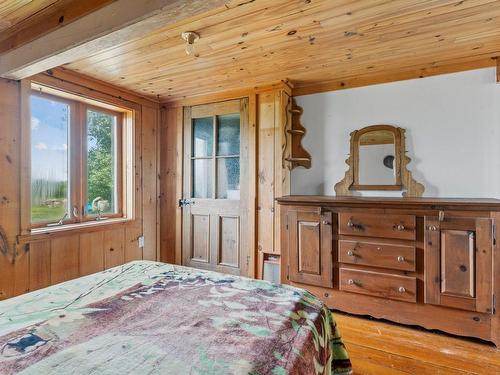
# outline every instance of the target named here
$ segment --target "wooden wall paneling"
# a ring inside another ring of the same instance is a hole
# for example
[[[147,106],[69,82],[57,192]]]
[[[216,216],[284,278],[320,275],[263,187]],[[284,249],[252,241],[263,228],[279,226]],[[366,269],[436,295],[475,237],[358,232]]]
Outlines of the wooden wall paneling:
[[[145,241],[143,252],[143,259],[148,260],[157,260],[157,235],[156,231],[157,227],[157,208],[158,204],[157,183],[158,178],[157,163],[157,152],[156,148],[157,142],[157,134],[158,110],[144,107],[142,109],[142,206],[143,222],[142,231]]]
[[[138,239],[142,233],[142,224],[137,221],[131,224],[130,224],[125,227],[125,235],[124,252],[124,256],[125,262],[128,262],[136,260],[143,260],[143,248],[139,247]]]
[[[7,248],[0,251],[0,299],[8,298],[26,291],[29,287],[28,282],[29,265],[28,258],[24,253],[24,249],[20,249],[16,243],[16,237],[20,229],[19,211],[20,207],[20,191],[19,187],[20,181],[20,126],[16,126],[20,121],[20,83],[18,82],[0,79],[0,122],[1,126],[0,143],[0,231],[6,238]]]
[[[79,245],[79,254],[80,276],[83,276],[104,270],[104,231],[99,231],[97,232],[79,234],[80,247]]]
[[[184,151],[183,140],[184,135],[183,133],[184,125],[183,127],[184,114],[182,108],[179,108],[176,113],[176,150],[175,173],[180,178],[176,178],[175,193],[175,200],[170,204],[173,204],[175,208],[175,232],[176,236],[175,247],[175,258],[176,264],[181,264],[182,260],[182,243],[180,239],[182,238],[182,210],[177,203],[183,197],[183,182],[182,178],[183,170],[183,158],[182,156]]]
[[[104,246],[104,268],[106,269],[120,265],[125,262],[125,234],[124,229],[117,229],[113,230],[104,232],[104,238],[103,242]]]
[[[20,247],[18,246],[16,253],[17,253],[14,268],[13,291],[13,296],[25,293],[29,291],[29,261],[30,263],[29,254],[29,248],[24,246]]]
[[[257,223],[257,251],[258,249],[257,277],[262,279],[262,271],[264,256],[265,253],[272,253],[274,250],[274,177],[275,122],[275,92],[265,92],[257,95],[257,117],[258,121],[257,154],[257,211],[256,215]]]
[[[248,220],[248,226],[247,233],[249,234],[248,241],[249,254],[248,275],[250,277],[255,277],[256,273],[256,264],[257,250],[256,246],[257,238],[256,223],[257,193],[257,95],[253,93],[248,96],[248,150],[249,156],[247,160],[248,172],[248,188],[247,192],[248,196],[247,214]]]
[[[161,261],[171,263],[182,264],[181,251],[182,223],[182,211],[178,206],[177,202],[182,196],[182,183],[183,117],[183,112],[182,107],[174,107],[172,108],[163,108],[161,117],[160,154],[161,195],[160,208],[161,212],[160,217],[161,236],[160,255]]]
[[[291,91],[287,90],[280,90],[275,97],[275,136],[274,159],[275,170],[274,171],[274,195],[273,199],[274,209],[274,247],[273,252],[277,254],[281,254],[280,223],[280,206],[274,200],[274,198],[285,196],[290,194],[291,175],[290,170],[286,165],[285,159],[290,157],[291,145],[287,142],[288,138],[285,130],[291,127],[291,114],[289,110],[291,107]]]
[[[31,291],[46,287],[51,285],[51,243],[50,239],[45,241],[37,241],[30,244],[29,261],[29,290]]]
[[[241,149],[240,161],[241,165],[240,188],[241,192],[240,213],[239,233],[235,233],[237,238],[238,234],[241,238],[240,243],[242,247],[239,252],[241,257],[240,264],[241,275],[246,276],[253,276],[255,272],[254,264],[255,252],[254,240],[255,242],[255,223],[254,219],[255,205],[255,177],[256,173],[255,166],[256,155],[255,148],[255,122],[250,120],[252,116],[255,120],[255,115],[250,116],[250,104],[248,98],[244,98],[239,101]],[[222,219],[221,224],[225,221],[230,222],[230,220]]]
[[[50,281],[51,285],[79,277],[80,272],[79,269],[79,236],[67,236],[65,237],[54,238],[51,242],[51,252],[50,259],[51,263],[50,272]]]

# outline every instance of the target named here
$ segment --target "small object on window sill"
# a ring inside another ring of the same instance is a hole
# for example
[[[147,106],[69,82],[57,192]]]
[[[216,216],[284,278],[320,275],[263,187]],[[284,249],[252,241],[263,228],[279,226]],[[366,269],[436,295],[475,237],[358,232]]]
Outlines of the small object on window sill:
[[[103,217],[99,216],[95,218],[95,221],[101,221],[109,219],[108,217]]]
[[[64,215],[58,222],[54,223],[50,223],[45,226],[50,227],[51,227],[63,225],[64,224],[64,220],[68,217],[68,215],[66,212]]]

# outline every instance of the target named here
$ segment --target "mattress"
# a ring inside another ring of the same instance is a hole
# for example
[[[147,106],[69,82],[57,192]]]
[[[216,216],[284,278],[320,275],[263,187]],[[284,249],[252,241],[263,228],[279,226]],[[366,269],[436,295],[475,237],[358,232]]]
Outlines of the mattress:
[[[150,261],[137,261],[0,302],[0,374],[94,374],[105,375],[142,374],[176,374],[211,375],[238,374],[265,375],[350,374],[351,370],[349,358],[330,310],[319,300],[307,291],[293,287],[273,284],[268,282]]]

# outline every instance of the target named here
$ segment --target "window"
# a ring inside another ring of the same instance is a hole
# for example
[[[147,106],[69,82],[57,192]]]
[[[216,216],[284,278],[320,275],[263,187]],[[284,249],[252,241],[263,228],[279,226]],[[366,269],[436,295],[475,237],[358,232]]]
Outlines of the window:
[[[124,145],[127,131],[124,119],[128,112],[105,104],[101,107],[94,101],[79,101],[72,98],[33,91],[30,102],[31,108],[31,226],[35,228],[111,218],[125,217],[127,187],[124,182],[131,180],[125,176],[126,152],[132,148]]]

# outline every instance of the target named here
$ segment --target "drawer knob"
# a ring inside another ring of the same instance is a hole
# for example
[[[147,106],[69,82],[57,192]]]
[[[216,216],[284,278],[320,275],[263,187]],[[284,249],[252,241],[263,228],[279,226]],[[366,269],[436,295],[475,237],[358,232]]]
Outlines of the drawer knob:
[[[354,280],[352,279],[348,279],[347,282],[348,285],[353,285],[354,284]]]
[[[351,250],[350,249],[347,253],[348,256],[354,256],[354,252]]]
[[[399,287],[398,291],[401,293],[405,293],[406,291],[406,289],[402,286],[400,287]]]
[[[406,229],[404,225],[400,224],[398,224],[397,226],[396,224],[396,229],[399,231],[404,231]]]
[[[402,256],[398,256],[397,258],[398,262],[404,262],[405,260],[406,259]]]
[[[321,222],[323,223],[321,224],[326,225],[330,225],[330,222],[326,220],[325,220]]]
[[[431,231],[437,231],[437,227],[433,225],[431,226],[430,226],[427,228]]]
[[[379,251],[383,249],[380,247],[375,248]]]
[[[354,224],[351,219],[350,219],[347,224],[347,226],[351,228],[354,227]]]

